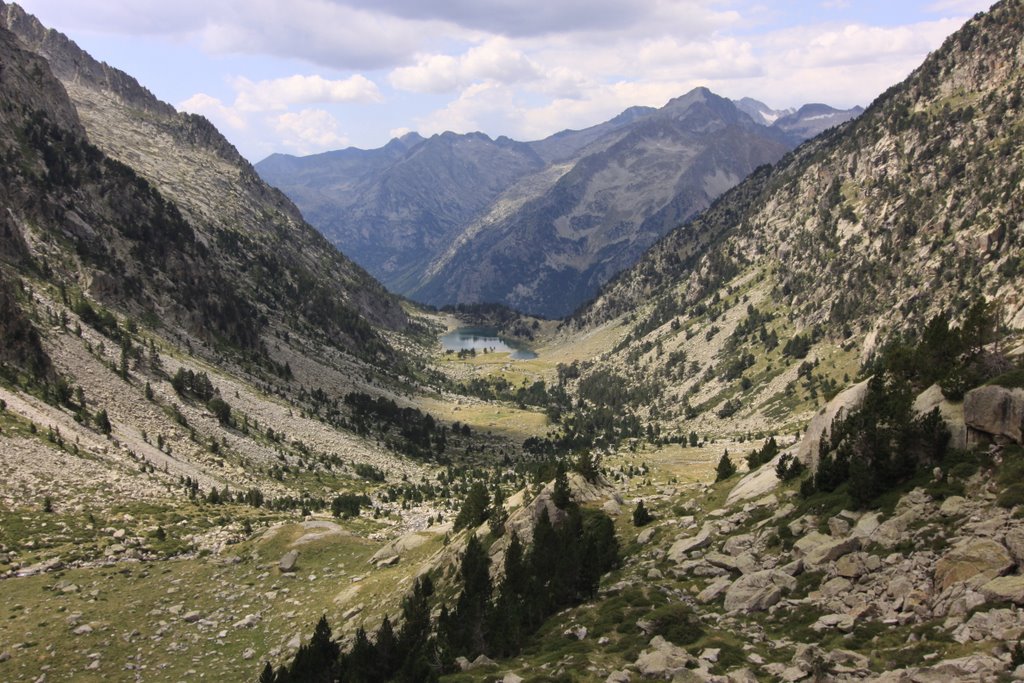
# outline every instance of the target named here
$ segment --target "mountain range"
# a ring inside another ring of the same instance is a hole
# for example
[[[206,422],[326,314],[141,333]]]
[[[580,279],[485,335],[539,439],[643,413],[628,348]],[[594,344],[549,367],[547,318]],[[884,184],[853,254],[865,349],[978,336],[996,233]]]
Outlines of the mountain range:
[[[129,75],[97,61],[14,5],[0,3],[0,675],[3,681],[144,679],[291,682],[314,680],[699,680],[1008,680],[1024,678],[1024,434],[1024,288],[1021,231],[1024,220],[1024,1],[1005,0],[972,19],[858,116],[753,169],[700,213],[680,222],[566,319],[548,322],[485,304],[442,313],[398,298],[335,248],[206,121],[161,103]],[[549,184],[569,196],[606,170],[618,143],[689,140],[698,129],[764,132],[743,106],[776,123],[790,114],[697,90],[659,110],[634,109],[600,129],[553,136],[541,147],[477,136],[404,137],[383,150],[338,152],[340,166],[388,168],[416,152],[469,148],[538,167],[581,158]],[[446,331],[491,338],[479,325],[503,327],[537,355],[520,361],[491,347],[443,348]]]
[[[799,142],[859,114],[860,108],[842,111],[823,105],[807,105],[798,110],[774,111],[753,99],[731,102],[701,87],[659,108],[633,107],[608,121],[583,130],[567,130],[528,144],[476,133],[461,135],[446,133],[425,139],[413,132],[377,150],[348,149],[306,157],[275,154],[255,165],[262,177],[288,194],[311,223],[394,292],[434,305],[496,302],[545,317],[562,317],[593,296],[602,283],[637,260],[644,250],[677,224],[696,213],[759,166],[774,162]]]

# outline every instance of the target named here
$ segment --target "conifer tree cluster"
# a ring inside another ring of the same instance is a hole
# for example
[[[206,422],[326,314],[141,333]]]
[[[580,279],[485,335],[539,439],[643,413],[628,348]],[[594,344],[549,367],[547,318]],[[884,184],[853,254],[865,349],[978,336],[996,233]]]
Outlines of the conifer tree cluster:
[[[534,528],[532,548],[526,550],[517,535],[513,533],[506,548],[502,579],[495,585],[491,578],[489,553],[477,534],[470,534],[459,568],[460,591],[452,609],[442,603],[437,620],[431,621],[433,585],[428,574],[417,579],[411,592],[403,601],[398,632],[386,616],[372,639],[362,628],[358,629],[352,649],[342,654],[333,640],[325,617],[320,620],[309,643],[301,647],[292,662],[276,670],[267,662],[259,679],[260,683],[289,683],[331,681],[370,683],[393,681],[416,683],[437,680],[440,675],[457,671],[456,658],[474,659],[481,654],[499,658],[518,654],[527,639],[551,614],[595,596],[601,575],[619,564],[619,549],[611,519],[600,511],[584,510],[571,504],[562,523],[556,528],[544,509]]]

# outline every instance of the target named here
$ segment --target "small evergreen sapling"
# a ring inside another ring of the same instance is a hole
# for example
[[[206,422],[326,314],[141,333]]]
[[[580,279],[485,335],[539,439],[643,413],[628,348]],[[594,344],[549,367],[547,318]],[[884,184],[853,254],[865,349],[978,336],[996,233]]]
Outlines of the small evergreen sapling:
[[[722,481],[727,479],[737,472],[736,467],[729,457],[728,450],[725,450],[716,468],[716,482]]]
[[[646,508],[643,500],[639,500],[633,512],[632,519],[634,526],[639,527],[644,526],[652,521],[653,517],[649,511]]]

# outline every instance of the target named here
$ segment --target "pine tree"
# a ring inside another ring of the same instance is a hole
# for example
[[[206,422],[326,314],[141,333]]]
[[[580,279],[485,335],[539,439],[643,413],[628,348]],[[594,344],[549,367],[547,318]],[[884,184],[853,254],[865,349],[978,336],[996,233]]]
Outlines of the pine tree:
[[[638,502],[633,512],[632,519],[634,526],[639,527],[644,526],[653,520],[652,516],[646,508],[642,499],[638,501]]]
[[[258,683],[275,683],[276,679],[273,668],[269,661],[266,662],[259,679]]]
[[[454,620],[458,627],[458,637],[455,648],[471,658],[486,651],[486,638],[485,627],[492,586],[489,571],[490,560],[482,544],[475,534],[470,534],[460,568],[460,577],[463,588],[456,605]]]
[[[341,660],[341,679],[348,681],[371,681],[375,666],[376,653],[374,645],[370,642],[365,631],[362,627],[358,627],[355,636],[355,640],[351,649]]]
[[[474,528],[486,520],[490,512],[489,508],[490,498],[485,485],[481,482],[474,482],[455,520],[454,525],[455,530],[466,528]]]
[[[333,683],[340,653],[340,646],[331,639],[332,632],[324,614],[314,629],[313,635],[309,643],[301,646],[297,652],[289,671],[292,680],[313,683]]]
[[[533,538],[533,545],[530,551],[527,564],[529,570],[530,586],[525,596],[524,602],[526,609],[526,622],[531,629],[537,626],[548,612],[551,604],[549,582],[555,571],[557,555],[560,551],[558,537],[550,521],[547,510],[545,507],[534,527]]]
[[[736,468],[729,456],[727,448],[723,453],[723,454],[716,468],[716,482],[725,480],[732,476],[736,472]]]
[[[401,654],[398,647],[398,643],[389,618],[386,614],[377,632],[375,644],[376,656],[376,674],[381,681],[390,679],[400,663]]]
[[[598,455],[588,450],[580,453],[576,460],[575,465],[576,471],[588,481],[593,482],[597,481],[600,475],[600,460]]]
[[[97,412],[94,419],[99,430],[104,434],[109,435],[113,429],[107,413],[106,409],[102,409]]]
[[[559,462],[556,468],[556,472],[553,489],[552,498],[555,505],[561,509],[567,509],[572,502],[571,493],[564,464]]]

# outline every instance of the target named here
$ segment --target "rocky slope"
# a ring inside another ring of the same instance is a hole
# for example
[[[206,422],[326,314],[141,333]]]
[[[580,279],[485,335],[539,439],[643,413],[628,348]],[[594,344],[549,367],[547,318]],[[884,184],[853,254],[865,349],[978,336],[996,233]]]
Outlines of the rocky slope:
[[[260,315],[304,321],[339,343],[357,347],[347,320],[360,318],[398,331],[407,324],[399,303],[366,273],[342,255],[304,221],[295,206],[284,195],[264,183],[250,166],[211,124],[202,117],[177,113],[171,106],[156,99],[132,77],[112,67],[97,62],[66,37],[45,27],[15,4],[0,5],[0,24],[14,33],[25,48],[42,56],[67,93],[91,143],[147,180],[166,198],[197,233],[197,239],[215,252],[219,266],[245,299],[256,305]]]
[[[921,332],[927,320],[942,312],[951,321],[961,320],[971,299],[980,295],[994,305],[1005,331],[1024,328],[1024,294],[1019,276],[1022,208],[1018,196],[1024,164],[1017,138],[1021,125],[1021,12],[1017,3],[1001,3],[945,42],[907,80],[886,92],[860,117],[804,144],[770,169],[760,169],[697,218],[664,237],[638,264],[609,283],[592,304],[578,311],[567,330],[596,330],[625,321],[624,338],[610,362],[622,372],[638,363],[667,387],[658,406],[678,429],[767,429],[777,416],[797,414],[805,422],[871,358],[880,345],[904,331]]]
[[[787,128],[755,124],[732,103],[701,88],[658,109],[636,106],[607,122],[579,131],[565,131],[537,142],[521,143],[474,134],[460,136],[448,133],[425,140],[408,136],[376,151],[346,150],[301,159],[276,155],[256,164],[260,174],[294,198],[308,219],[394,290],[431,304],[499,302],[534,313],[560,317],[594,294],[598,286],[633,261],[662,234],[699,210],[759,165],[774,161],[787,149],[814,132],[794,113]],[[856,113],[833,111],[835,118]]]

